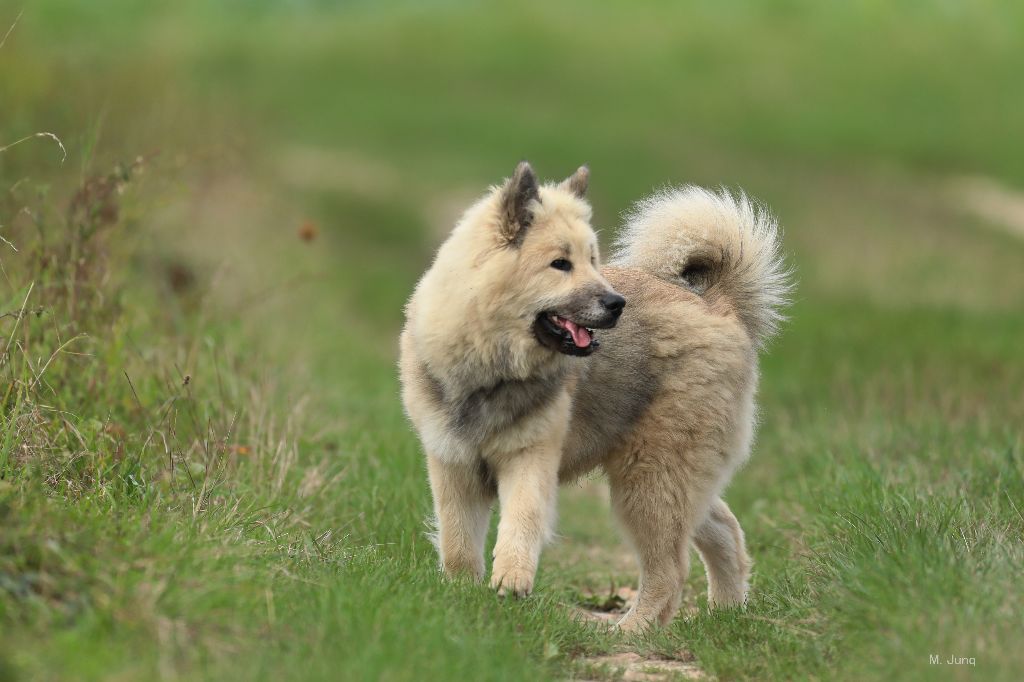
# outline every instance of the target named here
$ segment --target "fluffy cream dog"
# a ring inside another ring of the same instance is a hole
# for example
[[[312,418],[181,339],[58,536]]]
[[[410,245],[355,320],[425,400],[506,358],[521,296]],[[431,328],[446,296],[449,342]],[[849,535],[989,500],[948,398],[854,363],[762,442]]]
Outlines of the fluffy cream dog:
[[[484,576],[484,545],[493,499],[500,500],[500,517],[490,584],[501,591],[523,596],[531,591],[542,545],[552,532],[559,466],[570,417],[573,391],[581,368],[598,344],[592,329],[613,327],[626,302],[600,274],[597,241],[589,222],[592,210],[583,199],[589,177],[585,167],[560,184],[539,185],[531,168],[524,161],[504,185],[494,188],[464,214],[417,286],[406,310],[407,322],[401,337],[400,371],[404,404],[425,448],[436,516],[438,546],[444,572]]]
[[[589,225],[590,209],[582,199],[588,178],[584,168],[560,185],[538,186],[528,165],[520,165],[511,179],[468,210],[409,300],[400,367],[405,407],[425,447],[438,527],[438,547],[445,572],[484,576],[484,543],[493,500],[499,497],[501,513],[490,584],[522,596],[531,590],[541,545],[551,532],[557,484],[601,467],[609,478],[614,509],[635,549],[642,570],[638,600],[618,625],[627,631],[670,621],[677,611],[689,565],[689,548],[695,546],[706,564],[712,606],[740,605],[746,597],[750,566],[740,525],[720,496],[735,470],[748,458],[753,439],[759,351],[776,330],[791,286],[773,217],[744,197],[692,187],[663,192],[636,205],[618,241],[612,266],[599,271],[596,240]],[[603,327],[601,350],[589,328]],[[619,291],[631,301],[626,313],[615,327],[625,301]]]

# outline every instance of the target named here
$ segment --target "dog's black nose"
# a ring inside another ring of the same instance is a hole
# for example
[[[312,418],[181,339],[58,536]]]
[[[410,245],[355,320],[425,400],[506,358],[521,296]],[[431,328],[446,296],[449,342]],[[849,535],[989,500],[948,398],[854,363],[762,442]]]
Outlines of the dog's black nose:
[[[609,293],[604,295],[599,299],[602,306],[609,312],[617,316],[620,315],[626,303],[626,299],[621,295],[614,293]]]

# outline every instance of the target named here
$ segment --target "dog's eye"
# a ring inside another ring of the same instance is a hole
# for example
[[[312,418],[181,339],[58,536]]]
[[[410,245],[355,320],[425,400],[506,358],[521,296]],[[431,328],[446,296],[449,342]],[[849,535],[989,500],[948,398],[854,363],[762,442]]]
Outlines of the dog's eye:
[[[559,258],[551,262],[551,267],[559,270],[568,272],[572,270],[572,263],[568,260],[563,258]]]

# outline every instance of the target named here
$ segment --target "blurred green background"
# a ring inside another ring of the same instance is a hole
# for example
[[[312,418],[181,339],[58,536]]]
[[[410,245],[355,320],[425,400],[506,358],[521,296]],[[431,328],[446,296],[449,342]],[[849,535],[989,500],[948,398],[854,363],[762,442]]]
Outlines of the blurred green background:
[[[546,554],[537,602],[503,610],[482,590],[438,584],[421,520],[430,508],[418,446],[402,417],[393,367],[403,302],[462,209],[526,157],[544,178],[558,179],[589,163],[595,223],[607,245],[628,205],[667,183],[739,187],[773,207],[785,231],[785,248],[800,280],[789,324],[764,358],[761,440],[727,496],[745,528],[759,569],[747,614],[707,615],[699,567],[691,581],[690,618],[631,647],[668,654],[687,647],[707,673],[730,678],[1004,678],[1024,664],[1018,649],[1024,494],[1021,435],[1024,418],[1024,5],[1012,2],[528,2],[104,1],[36,0],[0,6],[0,30],[17,22],[0,51],[0,147],[39,131],[56,133],[68,149],[67,162],[52,140],[37,137],[0,152],[2,191],[31,178],[54,196],[118,162],[146,158],[146,180],[125,241],[184,263],[204,284],[202,312],[181,302],[150,307],[144,317],[171,316],[186,339],[225,344],[242,359],[239,370],[283,387],[262,409],[287,415],[292,395],[305,394],[293,488],[311,471],[331,483],[304,510],[306,527],[337,532],[331,561],[299,570],[283,555],[245,555],[253,565],[280,562],[324,591],[279,586],[280,573],[255,578],[237,613],[266,613],[264,585],[292,597],[257,634],[212,603],[235,585],[226,569],[210,575],[202,599],[176,585],[139,620],[93,598],[84,619],[41,623],[15,598],[3,612],[10,676],[121,678],[283,675],[404,679],[447,676],[498,679],[597,675],[587,657],[626,646],[572,622],[566,610],[577,594],[636,579],[599,494],[587,487],[567,490],[562,503],[562,540]],[[139,545],[159,576],[179,569],[174,549],[196,542],[232,543],[208,528],[188,541],[174,535],[178,517],[168,512],[169,540]],[[291,511],[300,503],[282,491],[262,497],[239,483],[237,498]],[[978,667],[939,670],[926,664],[928,654],[978,656]],[[129,254],[118,278],[131,284],[155,275],[145,259]],[[186,634],[220,619],[229,624],[211,640]],[[162,617],[184,624],[185,635],[157,635]],[[103,404],[64,406],[103,417]],[[91,570],[81,570],[82,585],[98,583]],[[138,331],[139,345],[163,343]],[[202,583],[204,562],[188,565]],[[40,515],[41,533],[58,521]]]

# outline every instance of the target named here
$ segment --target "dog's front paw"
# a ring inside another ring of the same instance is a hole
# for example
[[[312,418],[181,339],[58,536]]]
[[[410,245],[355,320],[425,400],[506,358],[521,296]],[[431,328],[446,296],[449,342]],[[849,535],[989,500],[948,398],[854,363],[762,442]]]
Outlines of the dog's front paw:
[[[447,556],[442,560],[441,569],[445,577],[452,580],[461,579],[468,579],[479,583],[484,577],[484,567],[482,558],[476,559],[461,557],[451,557]]]
[[[497,590],[499,596],[511,595],[517,598],[527,597],[533,590],[534,572],[523,568],[511,567],[503,570],[494,569],[490,583],[491,588]]]
[[[643,618],[636,613],[635,609],[631,609],[627,614],[614,625],[615,630],[628,634],[637,633],[652,628],[653,624],[649,621]]]

